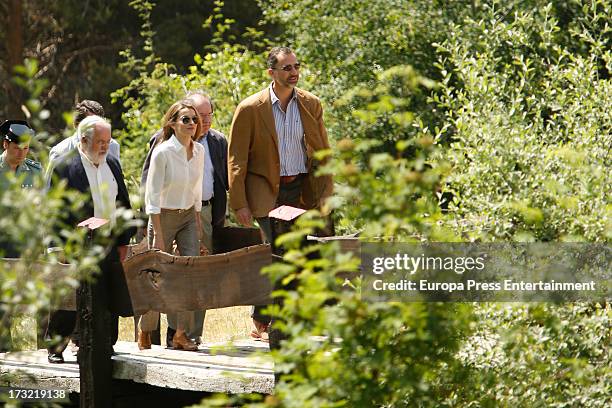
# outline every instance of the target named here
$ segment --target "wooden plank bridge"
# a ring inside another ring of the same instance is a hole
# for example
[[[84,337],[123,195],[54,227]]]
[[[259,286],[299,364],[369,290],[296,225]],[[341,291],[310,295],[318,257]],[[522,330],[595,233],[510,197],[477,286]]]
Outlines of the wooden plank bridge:
[[[188,391],[232,393],[271,393],[274,387],[273,363],[268,353],[269,349],[267,343],[250,340],[241,340],[227,344],[215,343],[201,344],[196,352],[189,352],[167,349],[162,346],[153,345],[152,349],[139,351],[135,342],[118,342],[114,347],[115,352],[112,357],[113,367],[113,379],[126,380],[157,387]],[[65,364],[51,364],[47,362],[47,351],[43,350],[0,353],[0,386],[35,389],[62,389],[72,393],[80,393],[79,366],[73,353],[68,349],[64,352]]]
[[[274,387],[274,370],[268,344],[250,340],[235,341],[230,348],[217,344],[202,344],[197,352],[170,350],[155,345],[151,350],[139,351],[135,342],[117,342],[111,362],[112,379],[105,380],[96,369],[101,360],[97,350],[106,351],[100,332],[86,332],[85,337],[93,339],[94,349],[88,346],[80,365],[70,351],[63,353],[66,363],[57,365],[48,364],[46,350],[0,353],[0,387],[4,386],[43,389],[63,389],[80,396],[80,406],[121,406],[115,396],[132,393],[134,401],[126,403],[125,406],[141,405],[148,397],[147,406],[181,406],[196,403],[206,392],[271,394]],[[183,257],[157,251],[146,250],[142,245],[131,248],[127,259],[120,270],[125,291],[118,290],[113,284],[113,297],[108,301],[132,304],[132,311],[140,315],[151,309],[166,313],[187,310],[199,310],[241,305],[264,304],[270,303],[271,285],[267,277],[260,274],[261,268],[273,262],[275,248],[261,242],[259,229],[230,229],[214,239],[217,245],[213,255],[202,257]],[[63,303],[68,309],[88,310],[80,319],[82,337],[85,326],[91,329],[92,322],[83,320],[97,302],[85,305],[68,298]],[[359,252],[359,241],[354,237],[331,237],[324,240],[339,240],[342,251]],[[178,395],[187,398],[181,401],[169,394],[178,390],[188,394]],[[80,298],[91,302],[94,297],[90,293]],[[149,387],[135,391],[134,383]],[[101,381],[99,386],[94,386],[94,381]],[[96,389],[103,394],[91,394]],[[117,391],[121,383],[124,391]],[[160,389],[170,390],[164,394]],[[112,393],[112,402],[107,394]]]

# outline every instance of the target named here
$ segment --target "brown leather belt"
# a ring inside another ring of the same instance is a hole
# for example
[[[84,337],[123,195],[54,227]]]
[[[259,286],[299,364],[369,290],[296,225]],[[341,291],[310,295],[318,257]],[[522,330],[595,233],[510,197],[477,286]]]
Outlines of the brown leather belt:
[[[288,176],[280,176],[280,184],[283,185],[291,183],[297,179],[302,177],[306,175],[306,173],[300,173],[300,174]]]
[[[171,209],[161,208],[161,212],[164,213],[172,213],[181,214],[189,211],[193,209],[193,207],[188,208],[190,209]]]

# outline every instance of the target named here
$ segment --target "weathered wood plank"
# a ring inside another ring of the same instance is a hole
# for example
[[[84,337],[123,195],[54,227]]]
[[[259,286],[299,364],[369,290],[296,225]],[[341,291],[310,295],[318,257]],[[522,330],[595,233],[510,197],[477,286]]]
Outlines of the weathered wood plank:
[[[274,386],[273,363],[271,357],[266,353],[269,349],[267,344],[250,340],[233,342],[233,349],[220,349],[221,343],[200,345],[198,352],[189,352],[166,349],[155,345],[149,350],[139,351],[135,342],[118,342],[115,346],[115,353],[112,357],[113,365],[113,378],[133,381],[160,387],[192,391],[238,393],[248,392],[271,393]],[[80,392],[79,371],[75,358],[69,350],[64,353],[65,364],[49,364],[46,359],[46,350],[39,351],[0,353],[0,385],[18,387],[66,389],[71,392]],[[7,382],[4,374],[11,374],[12,380]]]
[[[79,369],[76,358],[72,353],[68,351],[64,353],[65,363],[60,365],[48,363],[46,350],[40,350],[36,351],[28,351],[0,353],[0,385],[6,386],[26,388],[57,389],[61,389],[73,392],[79,392],[80,388]]]
[[[114,367],[113,377],[119,379],[128,379],[133,381],[161,387],[195,391],[235,393],[255,392],[262,393],[271,393],[274,387],[273,363],[269,356],[262,355],[258,356],[254,355],[256,351],[263,352],[268,350],[267,346],[260,342],[246,340],[242,342],[235,342],[233,350],[214,351],[212,345],[200,346],[198,353],[168,350],[160,346],[153,346],[152,349],[129,353],[119,353],[113,357]]]
[[[217,233],[219,244],[216,249],[232,249],[231,251],[203,257],[180,257],[154,250],[146,250],[146,241],[130,247],[130,255],[124,265],[130,296],[135,313],[142,314],[149,310],[167,311],[208,309],[243,305],[266,304],[270,302],[271,285],[267,277],[260,275],[260,269],[272,262],[272,253],[269,245],[260,244],[240,249],[235,248],[260,242],[259,230],[246,228],[221,228]],[[33,263],[28,266],[46,281],[49,285],[68,275],[72,266],[63,264]],[[354,252],[358,257],[360,250],[360,242],[355,236],[346,237],[307,237],[321,242],[338,241],[342,252]],[[62,301],[57,309],[76,310],[76,294],[72,290]],[[7,268],[23,268],[25,264],[18,259],[0,258]]]

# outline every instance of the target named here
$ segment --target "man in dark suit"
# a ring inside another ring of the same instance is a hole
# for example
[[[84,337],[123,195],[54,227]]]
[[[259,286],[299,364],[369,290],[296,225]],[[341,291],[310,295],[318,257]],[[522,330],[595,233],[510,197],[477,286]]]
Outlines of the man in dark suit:
[[[79,222],[91,217],[103,218],[109,220],[112,227],[115,223],[116,210],[120,208],[130,209],[129,197],[120,165],[115,157],[107,155],[111,138],[111,126],[106,120],[98,116],[89,116],[79,124],[77,131],[79,142],[78,149],[54,168],[52,184],[65,180],[67,184],[67,189],[73,189],[86,195],[89,199],[85,201],[80,211],[65,214],[62,221],[68,226],[76,228]],[[131,306],[120,263],[125,257],[130,239],[134,232],[131,228],[121,233],[110,247],[110,251],[100,263],[101,272],[97,277],[97,285],[107,291],[108,297],[114,299],[104,310],[113,309],[111,316],[101,315],[101,322],[94,322],[102,325],[110,320],[110,327],[104,326],[110,337],[110,344],[114,344],[118,336],[118,315],[129,315]],[[51,314],[47,331],[48,338],[58,335],[67,338],[72,332],[76,322],[76,311],[57,310]],[[62,353],[66,345],[66,340],[57,345],[48,349],[50,363],[63,363]]]
[[[196,141],[204,146],[205,152],[201,221],[203,232],[203,244],[213,253],[213,230],[223,227],[225,223],[227,202],[228,179],[227,170],[227,142],[225,136],[220,132],[211,128],[214,110],[212,101],[208,95],[201,91],[191,91],[185,97],[192,101],[202,122],[202,133]],[[194,323],[193,327],[188,327],[185,334],[197,344],[201,343],[205,315],[205,311],[195,311]],[[149,143],[150,149],[144,163],[140,186],[145,186],[153,147],[162,131],[158,131],[151,139]],[[170,346],[176,325],[175,316],[168,315],[167,345]]]

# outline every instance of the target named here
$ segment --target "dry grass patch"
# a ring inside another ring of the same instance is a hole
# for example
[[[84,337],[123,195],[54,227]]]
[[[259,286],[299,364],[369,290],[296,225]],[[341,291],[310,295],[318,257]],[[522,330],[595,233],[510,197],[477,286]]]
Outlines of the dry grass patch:
[[[212,309],[207,311],[204,326],[204,336],[203,340],[206,342],[221,342],[244,338],[248,338],[251,331],[254,328],[250,317],[251,306],[237,306],[219,309]],[[134,341],[134,322],[132,317],[127,318],[120,318],[119,327],[119,340],[126,341]],[[161,324],[162,344],[165,345],[165,335],[167,327],[166,316],[162,314],[161,319]]]

